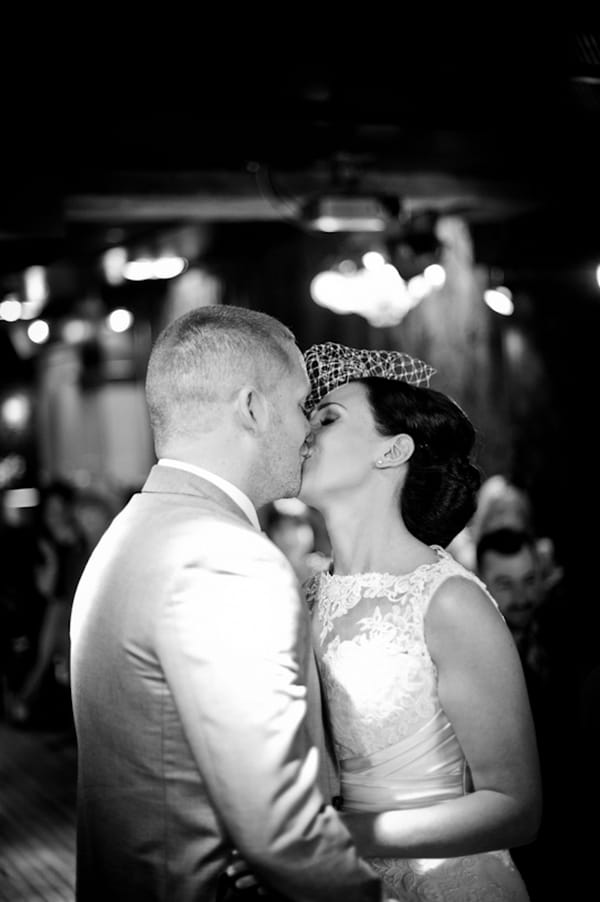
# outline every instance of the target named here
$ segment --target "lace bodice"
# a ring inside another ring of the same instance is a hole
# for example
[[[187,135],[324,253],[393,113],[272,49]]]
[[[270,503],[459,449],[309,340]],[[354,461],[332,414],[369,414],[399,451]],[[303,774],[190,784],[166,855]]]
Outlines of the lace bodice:
[[[424,622],[429,603],[438,587],[448,578],[458,576],[477,582],[491,599],[484,585],[442,548],[432,546],[438,558],[404,575],[374,572],[351,575],[318,574],[305,585],[312,618],[313,632],[340,768],[344,807],[351,811],[377,811],[414,808],[438,804],[470,791],[467,764],[461,746],[438,698],[437,671],[426,644]],[[370,864],[383,881],[386,896],[406,902],[529,902],[527,891],[507,849],[444,859],[370,858]]]
[[[318,574],[306,584],[307,600],[312,613],[314,637],[339,758],[372,754],[410,736],[439,712],[443,715],[437,693],[437,672],[426,645],[424,633],[424,618],[431,598],[444,579],[459,575],[485,586],[441,547],[433,546],[439,559],[422,565],[405,575],[375,572],[348,575]]]

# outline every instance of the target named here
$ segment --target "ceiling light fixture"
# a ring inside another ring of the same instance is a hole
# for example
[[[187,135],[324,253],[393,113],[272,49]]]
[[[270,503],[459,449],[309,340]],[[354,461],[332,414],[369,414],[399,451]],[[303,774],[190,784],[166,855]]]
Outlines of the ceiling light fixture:
[[[166,255],[155,257],[142,257],[128,261],[123,268],[124,278],[130,281],[141,281],[159,279],[171,279],[180,275],[187,269],[188,263],[187,259],[174,255]]]
[[[485,290],[483,295],[485,303],[495,312],[504,316],[510,316],[514,311],[514,304],[512,298],[512,292],[505,286],[499,285]]]
[[[308,228],[328,233],[341,232],[384,232],[393,220],[393,213],[387,204],[379,198],[373,197],[349,196],[326,196],[310,201],[304,208],[302,218]]]

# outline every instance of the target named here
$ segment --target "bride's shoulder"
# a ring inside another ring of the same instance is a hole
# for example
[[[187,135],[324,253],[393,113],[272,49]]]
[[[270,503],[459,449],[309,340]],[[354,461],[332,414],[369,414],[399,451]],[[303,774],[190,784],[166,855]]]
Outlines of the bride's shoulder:
[[[437,564],[425,569],[425,579],[423,589],[423,593],[425,600],[425,609],[429,610],[434,599],[437,606],[442,605],[448,607],[458,604],[466,599],[481,603],[482,599],[495,606],[495,602],[491,597],[485,585],[475,573],[456,560],[450,553],[438,546],[432,546],[438,557]]]
[[[495,619],[499,612],[497,603],[488,590],[485,584],[470,570],[447,555],[446,563],[439,568],[428,588],[426,611],[428,622],[456,620],[461,621],[477,621],[481,618],[487,619],[491,616]]]
[[[433,545],[432,550],[437,554],[437,566],[432,570],[439,578],[442,581],[450,577],[460,577],[478,586],[485,591],[485,585],[479,578],[473,570],[469,568],[459,561],[449,552],[440,546]]]

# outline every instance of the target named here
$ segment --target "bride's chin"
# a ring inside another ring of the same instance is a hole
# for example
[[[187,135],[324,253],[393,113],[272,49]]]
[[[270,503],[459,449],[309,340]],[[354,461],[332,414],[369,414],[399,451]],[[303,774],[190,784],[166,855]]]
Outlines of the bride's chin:
[[[298,494],[298,498],[306,504],[312,505],[313,497],[311,490],[311,486],[312,482],[310,476],[303,474],[302,479],[300,490]]]
[[[306,504],[311,505],[310,497],[310,493],[304,491],[304,487],[302,485],[297,497],[301,501]]]

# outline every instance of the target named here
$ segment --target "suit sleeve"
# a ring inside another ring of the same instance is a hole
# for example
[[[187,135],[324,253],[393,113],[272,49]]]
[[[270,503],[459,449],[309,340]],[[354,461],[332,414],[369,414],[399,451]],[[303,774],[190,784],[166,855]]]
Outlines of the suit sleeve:
[[[263,883],[297,902],[349,902],[381,899],[381,885],[358,855],[348,832],[334,809],[327,805],[317,785],[318,753],[307,736],[305,662],[311,648],[308,621],[291,566],[263,535],[238,528],[218,524],[202,542],[202,551],[175,575],[159,628],[157,641],[163,670],[179,711],[186,736],[213,803],[232,841]]]

